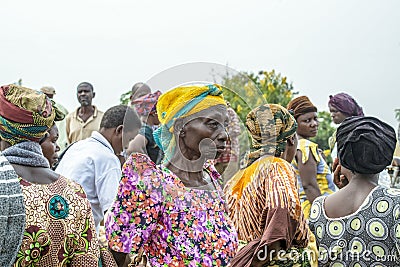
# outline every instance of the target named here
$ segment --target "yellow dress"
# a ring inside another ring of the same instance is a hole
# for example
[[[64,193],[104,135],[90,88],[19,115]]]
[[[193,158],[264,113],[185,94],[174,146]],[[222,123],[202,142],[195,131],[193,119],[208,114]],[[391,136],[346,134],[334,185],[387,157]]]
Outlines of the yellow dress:
[[[297,149],[301,151],[302,155],[302,163],[305,164],[309,160],[310,156],[314,157],[317,163],[317,172],[316,179],[322,196],[331,194],[336,191],[336,188],[333,181],[333,177],[331,173],[330,169],[328,165],[325,161],[321,154],[318,150],[318,145],[310,140],[304,139],[300,139],[298,143]],[[299,188],[299,190],[301,205],[305,216],[308,220],[309,216],[312,203],[307,199],[305,192],[302,185],[302,181],[299,172],[298,165],[295,158],[292,163],[296,172]]]

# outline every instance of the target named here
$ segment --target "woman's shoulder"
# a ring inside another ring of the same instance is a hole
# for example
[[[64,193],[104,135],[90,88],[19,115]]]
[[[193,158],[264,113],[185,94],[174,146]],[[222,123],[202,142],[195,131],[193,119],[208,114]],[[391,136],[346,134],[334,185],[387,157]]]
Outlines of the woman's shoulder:
[[[148,155],[140,153],[132,153],[129,157],[123,166],[122,171],[123,180],[128,179],[131,183],[135,184],[140,182],[140,181],[150,185],[151,184],[155,185],[155,184],[159,185],[164,179],[166,171],[161,165],[157,165],[152,161]]]
[[[318,144],[310,140],[302,138],[303,139],[299,139],[298,142],[297,149],[301,149],[300,150],[304,149],[313,148],[317,148],[318,146]]]
[[[310,153],[311,154],[312,154],[316,161],[319,162],[320,162],[320,157],[318,151],[318,144],[315,143],[307,139],[300,139],[298,142],[297,151],[298,149],[301,153],[302,159],[302,163],[304,164],[308,161]]]
[[[377,189],[373,191],[372,196],[373,199],[388,199],[394,202],[393,204],[400,204],[400,189],[396,188],[388,188],[380,185],[376,188]],[[400,208],[399,206],[399,210],[400,212]]]
[[[148,155],[140,153],[132,153],[128,158],[124,164],[122,168],[123,175],[131,175],[134,173],[138,175],[141,175],[145,173],[153,172],[157,172],[160,168],[152,161]]]
[[[318,196],[313,202],[311,207],[309,220],[310,224],[320,220],[322,219],[324,220],[326,219],[324,209],[324,202],[326,198],[326,196]]]
[[[70,179],[60,175],[59,181],[61,185],[62,183],[63,185],[63,191],[67,193],[67,194],[72,193],[78,199],[87,199],[86,193],[85,192],[82,186],[78,183]]]
[[[152,161],[148,155],[140,153],[132,153],[128,158],[125,163],[123,167],[129,166],[134,167],[134,168],[139,170],[148,169],[156,169],[157,167],[157,165]]]

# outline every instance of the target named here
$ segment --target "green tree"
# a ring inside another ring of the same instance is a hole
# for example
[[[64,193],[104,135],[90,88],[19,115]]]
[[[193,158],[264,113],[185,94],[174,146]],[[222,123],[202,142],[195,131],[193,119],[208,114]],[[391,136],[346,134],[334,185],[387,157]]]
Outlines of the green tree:
[[[120,97],[120,104],[124,105],[128,105],[130,104],[130,100],[131,90],[130,90],[127,92],[123,93]]]
[[[223,79],[222,85],[225,87],[224,94],[225,99],[229,102],[240,118],[243,123],[248,113],[254,108],[265,103],[272,103],[279,104],[285,107],[288,103],[298,92],[294,92],[292,83],[287,83],[287,77],[273,71],[259,71],[257,74],[244,72],[232,76],[226,75]]]
[[[272,103],[279,104],[285,107],[297,92],[294,92],[292,83],[288,83],[286,77],[272,70],[273,71],[260,71],[257,73],[252,73],[242,72],[234,75],[230,75],[227,73],[222,82],[224,98],[227,100],[238,115],[241,121],[241,133],[239,137],[240,148],[241,154],[245,153],[250,146],[251,140],[245,127],[246,116],[250,111],[256,107],[266,103]]]

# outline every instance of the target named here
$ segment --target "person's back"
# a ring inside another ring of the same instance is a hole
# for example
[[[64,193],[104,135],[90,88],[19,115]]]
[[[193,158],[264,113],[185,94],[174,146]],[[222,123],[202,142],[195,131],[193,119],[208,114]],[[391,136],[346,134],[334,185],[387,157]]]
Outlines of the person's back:
[[[239,170],[236,174],[226,185],[224,190],[229,206],[229,215],[237,230],[239,240],[247,244],[237,254],[230,265],[239,267],[246,266],[266,266],[274,262],[277,266],[285,265],[290,266],[313,264],[312,260],[301,257],[296,258],[288,254],[301,253],[305,250],[310,253],[317,254],[307,248],[311,240],[308,227],[301,206],[295,174],[290,163],[293,159],[297,149],[297,138],[296,134],[297,124],[294,117],[283,106],[272,104],[266,104],[252,110],[247,116],[246,126],[252,139],[252,152],[248,154],[248,158],[245,169]],[[274,253],[269,252],[275,250],[279,257],[274,257]]]
[[[339,154],[340,165],[335,172],[335,182],[341,190],[327,197],[320,197],[315,200],[311,209],[310,220],[310,227],[315,235],[320,249],[319,266],[331,266],[335,263],[339,266],[352,266],[356,263],[362,266],[374,266],[379,263],[383,266],[400,266],[398,248],[400,244],[397,232],[400,230],[400,190],[390,189],[378,185],[379,174],[386,166],[390,165],[396,141],[395,132],[390,126],[372,117],[353,117],[345,120],[337,131],[337,142]]]
[[[120,163],[118,159],[114,154],[111,145],[97,132],[93,132],[91,137],[74,143],[66,152],[56,169],[56,172],[60,173],[78,183],[82,185],[90,202],[97,227],[103,218],[103,212],[104,208],[100,203],[106,203],[114,199],[116,192],[116,187],[121,174],[120,167]],[[109,177],[114,177],[114,179],[105,179]]]
[[[94,227],[94,222],[89,203],[81,186],[52,171],[48,161],[43,155],[39,142],[54,122],[55,113],[50,101],[42,94],[30,89],[11,85],[1,87],[0,94],[1,103],[7,105],[8,109],[0,109],[0,117],[1,125],[6,127],[0,127],[0,136],[6,147],[2,153],[12,165],[18,177],[24,199],[26,218],[23,239],[14,266],[98,266],[100,255],[100,251]]]
[[[22,237],[25,227],[25,215],[24,200],[19,183],[17,179],[17,175],[12,167],[5,157],[4,157],[0,151],[0,195],[1,193],[0,203],[0,266],[8,266],[15,261],[22,239]]]

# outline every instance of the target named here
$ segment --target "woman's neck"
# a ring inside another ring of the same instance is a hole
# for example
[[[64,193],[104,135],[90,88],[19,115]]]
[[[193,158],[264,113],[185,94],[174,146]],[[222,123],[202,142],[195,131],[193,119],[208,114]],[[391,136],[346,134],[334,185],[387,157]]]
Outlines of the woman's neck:
[[[355,173],[350,179],[349,183],[347,186],[358,188],[364,188],[368,187],[372,189],[378,185],[379,175],[380,174],[361,174]]]
[[[189,156],[184,153],[176,152],[169,162],[166,167],[167,167],[174,166],[171,168],[176,168],[177,170],[184,171],[189,173],[193,173],[202,172],[205,161],[205,159],[200,157],[201,158],[195,157],[187,157]]]
[[[60,176],[60,175],[52,171],[51,169],[42,167],[36,167],[26,166],[18,164],[12,164],[13,167],[18,176],[27,181],[31,183],[38,184],[49,184],[54,182],[57,181]]]
[[[302,136],[298,134],[297,133],[298,139],[307,139],[307,140],[310,138]]]
[[[203,171],[205,160],[204,158],[190,158],[184,153],[175,153],[171,160],[165,166],[180,178],[179,179],[183,182],[185,186],[190,187],[198,187],[204,185],[204,175]]]

